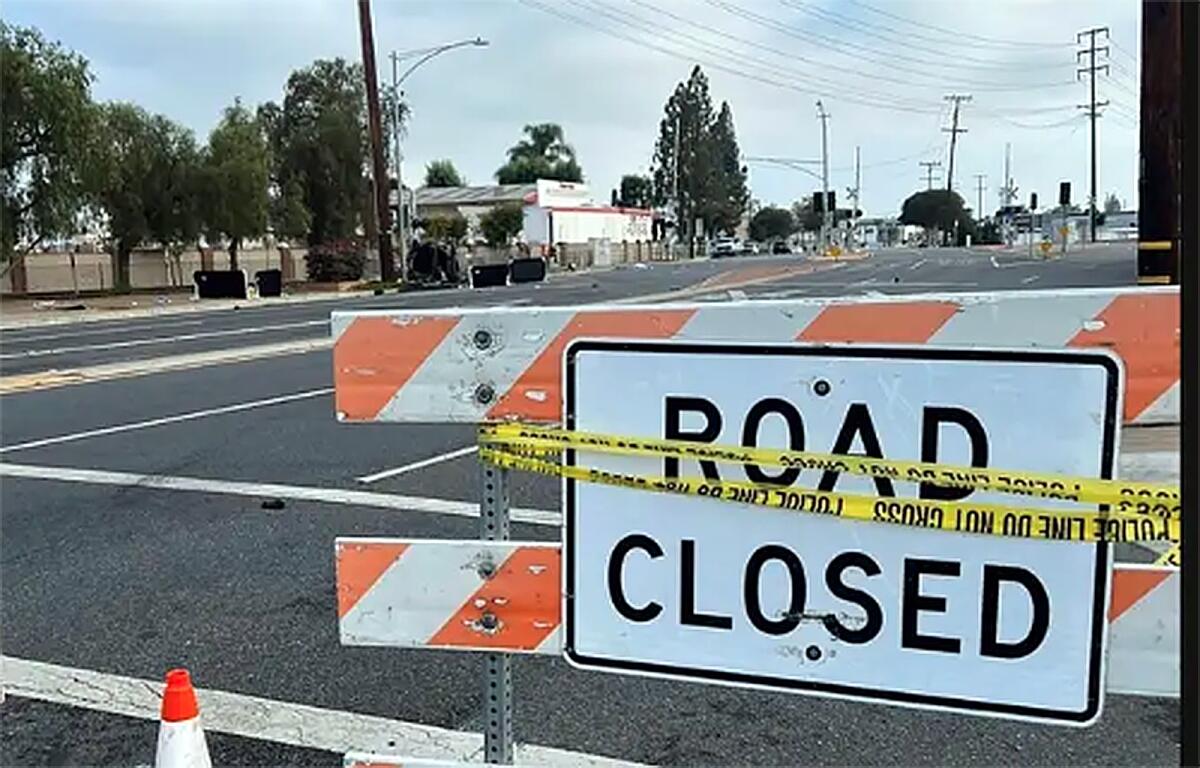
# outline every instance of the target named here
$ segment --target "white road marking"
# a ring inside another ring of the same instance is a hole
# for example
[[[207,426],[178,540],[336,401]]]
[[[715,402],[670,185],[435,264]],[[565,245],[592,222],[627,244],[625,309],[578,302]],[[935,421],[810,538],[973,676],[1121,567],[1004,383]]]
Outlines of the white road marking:
[[[170,416],[94,429],[24,442],[0,447],[0,453],[6,453],[87,439],[194,420],[219,415],[239,412],[327,395],[333,392],[333,388],[322,388],[263,399],[178,414]]]
[[[926,263],[927,259],[922,258],[912,264],[909,268],[910,271],[914,271],[918,269]]]
[[[76,352],[107,350],[159,344],[184,342],[210,338],[269,332],[328,324],[328,319],[320,319],[307,321],[194,333],[136,339],[98,344],[61,347],[46,349],[37,349],[11,353],[0,354],[0,359],[17,359],[58,355]]]
[[[1022,279],[1020,283],[1027,285],[1032,283],[1040,279],[1040,275],[1031,275]]]
[[[0,476],[26,479],[139,488],[154,490],[178,491],[314,502],[405,511],[423,512],[465,517],[479,517],[479,503],[434,498],[332,488],[235,481],[49,466],[0,463]],[[557,526],[561,524],[561,514],[556,511],[521,508],[513,508],[510,515],[515,522]]]
[[[989,260],[992,266],[997,269],[1000,269],[1001,267],[996,258],[995,254],[989,254]]]
[[[403,755],[416,758],[482,762],[483,736],[479,734],[219,690],[200,688],[196,689],[204,730],[343,754],[348,751]],[[162,682],[6,656],[1,658],[3,684],[8,695],[153,721],[160,719]],[[515,753],[517,763],[550,766],[617,766],[637,764],[563,749],[517,743]],[[192,668],[193,675],[203,681],[204,669]],[[144,753],[153,754],[154,743],[146,743]]]
[[[30,330],[37,330],[37,327],[26,329],[12,329],[0,330],[0,342],[12,344],[68,338],[77,338],[83,336],[106,335],[118,335],[153,330],[161,330],[165,328],[204,325],[206,321],[200,320],[190,320],[181,322],[156,324],[147,326],[130,327],[126,325],[122,325],[112,328],[85,330],[28,336],[18,335],[21,331]]]
[[[478,445],[472,445],[428,458],[399,467],[364,476],[358,477],[357,481],[364,484],[370,484],[385,479],[397,476],[464,456],[472,454],[478,451]]]

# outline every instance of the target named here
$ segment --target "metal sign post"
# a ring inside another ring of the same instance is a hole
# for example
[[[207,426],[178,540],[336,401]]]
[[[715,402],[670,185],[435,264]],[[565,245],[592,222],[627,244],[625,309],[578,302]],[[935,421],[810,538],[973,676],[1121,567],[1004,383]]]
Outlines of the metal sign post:
[[[506,653],[486,653],[483,692],[486,711],[484,721],[484,758],[487,763],[513,764],[512,687],[511,656]],[[510,537],[509,490],[509,471],[483,461],[481,475],[480,538],[487,541],[507,541]],[[495,628],[499,621],[490,614],[485,614],[481,622],[487,630]],[[490,619],[494,627],[486,626]]]

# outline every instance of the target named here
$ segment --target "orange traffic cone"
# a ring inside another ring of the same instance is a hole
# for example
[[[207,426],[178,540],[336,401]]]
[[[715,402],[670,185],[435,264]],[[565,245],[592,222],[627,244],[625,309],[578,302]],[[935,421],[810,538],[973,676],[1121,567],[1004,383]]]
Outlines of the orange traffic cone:
[[[156,768],[211,768],[211,762],[199,716],[199,709],[195,692],[187,669],[173,669],[166,674],[166,688],[162,699],[161,720],[155,764]]]

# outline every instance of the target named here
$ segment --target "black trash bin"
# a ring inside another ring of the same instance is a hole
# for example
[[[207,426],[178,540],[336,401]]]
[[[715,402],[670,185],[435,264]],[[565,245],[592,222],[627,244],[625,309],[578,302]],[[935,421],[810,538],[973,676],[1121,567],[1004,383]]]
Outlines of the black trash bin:
[[[282,288],[283,284],[282,273],[281,269],[267,269],[256,272],[254,277],[259,297],[278,297],[282,295]]]
[[[246,273],[241,270],[196,270],[193,275],[197,297],[202,299],[217,298],[224,298],[247,299],[247,286]]]

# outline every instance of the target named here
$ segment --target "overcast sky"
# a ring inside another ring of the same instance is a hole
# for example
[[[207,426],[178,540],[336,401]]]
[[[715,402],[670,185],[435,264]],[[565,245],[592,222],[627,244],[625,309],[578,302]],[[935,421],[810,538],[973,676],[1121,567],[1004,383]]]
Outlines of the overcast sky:
[[[386,55],[482,35],[491,46],[451,51],[425,64],[404,84],[414,112],[404,147],[406,183],[420,177],[429,159],[450,157],[471,183],[488,183],[525,123],[551,121],[562,124],[597,198],[604,199],[623,173],[648,172],[664,101],[697,62],[708,72],[714,102],[731,102],[742,152],[749,157],[820,159],[820,126],[814,102],[820,97],[829,113],[831,184],[841,202],[853,180],[854,148],[862,147],[862,206],[867,215],[896,215],[905,196],[925,186],[920,160],[941,161],[937,183],[945,184],[950,118],[947,93],[972,94],[962,108],[953,182],[972,207],[976,206],[976,174],[986,174],[985,210],[994,210],[1003,181],[1005,142],[1012,143],[1013,175],[1021,201],[1037,190],[1044,205],[1054,202],[1059,180],[1070,180],[1078,203],[1087,195],[1089,128],[1079,105],[1088,101],[1087,83],[1075,79],[1076,33],[1093,26],[1109,27],[1111,75],[1098,77],[1098,95],[1113,102],[1099,122],[1099,196],[1114,192],[1130,207],[1136,206],[1139,3],[1132,0],[1053,0],[1046,2],[959,0],[374,0],[375,35],[382,76],[391,77]],[[96,77],[95,98],[133,101],[183,123],[203,139],[235,96],[251,105],[281,98],[287,75],[317,58],[360,58],[356,0],[6,0],[4,16],[11,23],[34,26],[89,58]],[[765,203],[789,203],[819,187],[819,180],[794,170],[753,161],[750,165],[751,195]]]

